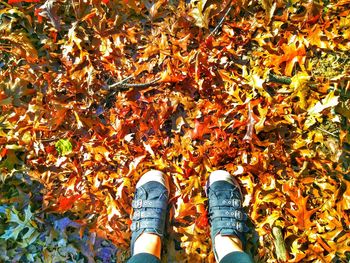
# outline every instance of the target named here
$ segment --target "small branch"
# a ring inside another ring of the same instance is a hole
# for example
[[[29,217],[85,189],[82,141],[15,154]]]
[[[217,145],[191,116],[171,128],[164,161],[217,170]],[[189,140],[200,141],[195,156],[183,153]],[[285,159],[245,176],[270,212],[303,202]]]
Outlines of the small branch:
[[[5,2],[1,1],[0,0],[0,4],[2,4],[9,8],[11,8],[13,7]]]
[[[159,77],[149,82],[143,83],[126,83],[127,81],[128,80],[132,78],[134,76],[130,76],[118,82],[108,86],[111,90],[112,89],[116,87],[127,88],[143,88],[151,86],[157,83],[158,83],[161,78]]]
[[[274,226],[272,229],[273,240],[275,247],[275,251],[278,259],[284,262],[286,262],[288,258],[288,254],[283,236],[282,231],[280,227]]]
[[[40,139],[38,140],[41,142],[51,142],[57,140],[58,140],[55,136],[54,138]]]
[[[110,89],[103,103],[105,107],[109,108],[111,106],[108,106],[110,100],[113,100],[113,98],[117,92],[122,91],[126,91],[131,88],[141,89],[144,88],[157,84],[161,79],[161,77],[159,77],[149,82],[143,83],[124,83],[129,79],[133,77],[131,76],[120,81],[109,86]]]
[[[269,73],[268,80],[268,82],[272,82],[282,84],[287,84],[287,85],[291,84],[292,81],[290,77],[283,76],[279,76],[271,73]]]
[[[317,127],[315,128],[317,129],[332,136],[336,138],[337,138],[339,137],[335,134],[321,128]]]
[[[211,31],[207,38],[208,38],[218,31],[218,30],[221,26],[229,12],[231,11],[232,7],[232,6],[231,4],[223,16],[220,20],[216,27]]]
[[[112,84],[108,86],[110,89],[116,87],[116,86],[120,86],[122,85],[128,80],[134,77],[133,75],[130,76],[116,83]]]
[[[161,81],[161,77],[159,77],[149,82],[143,83],[127,83],[122,85],[122,86],[130,88],[143,88],[151,86],[159,82],[160,79]]]

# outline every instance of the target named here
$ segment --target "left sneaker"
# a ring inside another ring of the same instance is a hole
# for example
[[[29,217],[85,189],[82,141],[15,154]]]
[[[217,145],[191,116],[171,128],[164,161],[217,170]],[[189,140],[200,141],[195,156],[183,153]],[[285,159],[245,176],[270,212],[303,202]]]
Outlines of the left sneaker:
[[[209,220],[211,227],[211,236],[215,258],[218,259],[217,253],[215,249],[215,237],[219,234],[226,236],[234,236],[238,237],[244,246],[246,242],[245,234],[249,229],[246,224],[247,216],[242,207],[242,194],[239,185],[231,175],[226,171],[222,170],[218,170],[211,173],[207,182],[206,188],[209,204]]]
[[[164,234],[169,193],[169,184],[165,174],[157,170],[150,170],[141,177],[136,186],[136,190],[133,201],[132,200],[133,214],[131,228],[132,233],[131,242],[131,254],[134,255],[134,244],[138,237],[143,233],[153,233],[163,238]]]

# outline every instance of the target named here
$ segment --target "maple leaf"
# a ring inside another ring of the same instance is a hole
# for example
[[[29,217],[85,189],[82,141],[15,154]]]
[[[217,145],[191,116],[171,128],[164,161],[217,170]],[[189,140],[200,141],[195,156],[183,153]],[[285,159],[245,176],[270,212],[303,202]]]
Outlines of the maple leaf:
[[[18,153],[16,150],[12,149],[8,149],[4,150],[4,158],[6,155],[6,159],[0,162],[0,168],[4,168],[5,167],[10,171],[14,169],[16,165],[18,165],[22,163],[22,161],[18,158],[17,153]]]
[[[323,35],[323,31],[322,30],[318,24],[315,24],[312,29],[308,30],[308,37],[307,35],[308,44],[314,45],[320,48],[328,48],[329,46],[329,41],[326,41],[322,40]]]
[[[211,131],[209,127],[208,128],[208,123],[205,121],[200,122],[202,121],[196,119],[195,122],[195,126],[193,131],[192,132],[192,136],[191,134],[192,139],[202,139],[202,137],[206,134],[211,133]]]

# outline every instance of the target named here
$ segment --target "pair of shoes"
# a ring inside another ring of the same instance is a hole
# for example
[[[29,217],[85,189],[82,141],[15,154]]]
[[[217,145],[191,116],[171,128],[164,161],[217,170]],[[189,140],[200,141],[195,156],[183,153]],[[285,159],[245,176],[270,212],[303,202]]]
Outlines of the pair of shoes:
[[[223,170],[218,170],[211,173],[207,182],[206,188],[206,192],[209,202],[209,220],[211,227],[211,236],[213,244],[213,248],[216,259],[218,258],[216,253],[214,239],[219,234],[226,236],[237,236],[244,245],[245,241],[244,233],[249,230],[244,221],[248,218],[242,209],[242,194],[239,185],[229,173]],[[165,229],[165,225],[169,195],[169,184],[166,176],[161,172],[157,170],[151,170],[143,175],[138,182],[136,186],[136,191],[132,202],[133,214],[131,228],[132,233],[131,244],[131,252],[134,256],[134,244],[138,237],[143,233],[153,233],[163,238]]]

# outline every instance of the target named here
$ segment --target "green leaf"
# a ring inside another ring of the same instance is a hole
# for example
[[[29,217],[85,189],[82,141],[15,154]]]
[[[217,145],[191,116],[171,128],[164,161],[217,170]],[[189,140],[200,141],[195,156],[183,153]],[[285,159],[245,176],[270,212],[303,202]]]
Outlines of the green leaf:
[[[5,230],[5,232],[0,238],[2,238],[6,240],[10,239],[17,240],[19,235],[22,231],[27,230],[23,236],[22,239],[23,243],[20,243],[22,247],[25,247],[29,245],[35,241],[39,235],[39,234],[36,230],[36,224],[32,221],[33,213],[31,212],[31,208],[32,207],[28,206],[25,211],[24,218],[23,220],[21,219],[18,211],[13,207],[11,208],[13,209],[8,209],[6,210],[7,214],[7,222],[9,223],[13,223],[11,227],[10,228]]]
[[[65,139],[59,139],[61,140],[57,141],[55,145],[56,149],[60,155],[67,155],[72,152],[72,145],[69,140]]]
[[[29,228],[28,232],[22,237],[23,242],[19,242],[20,246],[23,248],[25,248],[30,245],[36,241],[40,234],[35,228]]]
[[[18,165],[22,164],[21,160],[17,158],[16,153],[16,151],[12,149],[10,149],[7,153],[6,155],[6,159],[4,161],[0,162],[0,168],[6,167],[5,168],[9,169],[7,170],[12,170],[14,169],[16,165]]]

